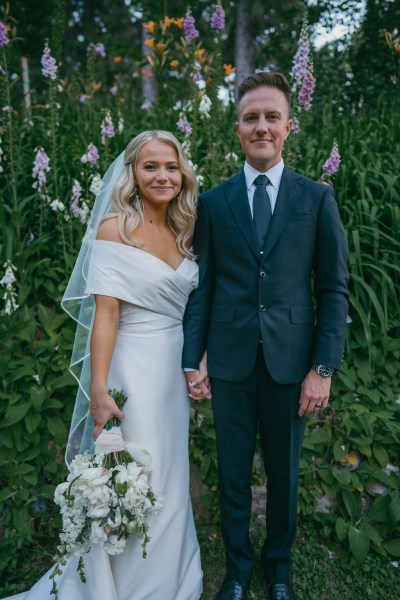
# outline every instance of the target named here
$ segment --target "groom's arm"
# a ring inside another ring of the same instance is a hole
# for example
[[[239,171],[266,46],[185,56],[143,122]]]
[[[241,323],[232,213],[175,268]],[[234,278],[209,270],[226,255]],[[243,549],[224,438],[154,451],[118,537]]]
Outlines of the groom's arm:
[[[341,366],[345,341],[346,327],[348,311],[348,282],[349,278],[347,264],[347,244],[337,205],[330,186],[326,186],[326,191],[322,200],[318,217],[317,233],[314,257],[314,291],[317,303],[316,322],[311,361],[312,364],[322,364],[339,370]]]
[[[314,290],[317,302],[316,326],[314,335],[311,364],[322,364],[337,369],[341,366],[344,347],[348,309],[348,288],[347,245],[343,228],[336,203],[331,188],[327,186],[321,205],[318,217],[317,235],[314,258]],[[329,400],[331,381],[331,377],[324,379],[311,369],[302,383],[298,415],[302,416],[325,409]]]
[[[215,266],[213,253],[210,217],[204,198],[200,197],[199,206],[193,241],[193,245],[199,268],[199,285],[191,294],[186,309],[184,319],[184,342],[182,364],[183,368],[198,369],[201,360],[206,350],[210,311],[214,291],[215,279]]]

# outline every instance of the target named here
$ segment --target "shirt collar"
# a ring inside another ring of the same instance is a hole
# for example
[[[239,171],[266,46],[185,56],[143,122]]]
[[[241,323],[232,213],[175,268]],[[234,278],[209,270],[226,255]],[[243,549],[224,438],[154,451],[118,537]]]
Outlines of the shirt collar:
[[[267,175],[270,181],[272,186],[277,190],[279,187],[284,167],[283,159],[281,159],[280,162],[264,173],[262,173],[253,167],[246,161],[244,165],[244,171],[246,182],[247,190],[249,191],[254,182],[255,179],[258,175],[263,174]]]

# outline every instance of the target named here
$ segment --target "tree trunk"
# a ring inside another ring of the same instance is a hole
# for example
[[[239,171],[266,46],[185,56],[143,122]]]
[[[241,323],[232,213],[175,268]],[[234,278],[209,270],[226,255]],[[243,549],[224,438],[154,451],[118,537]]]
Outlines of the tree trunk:
[[[255,66],[254,62],[255,54],[254,40],[250,32],[250,15],[247,6],[247,0],[237,0],[235,43],[235,63],[236,69],[235,92],[235,96],[237,96],[237,91],[240,84],[246,77],[254,73]]]
[[[142,69],[142,91],[143,103],[149,106],[157,105],[158,94],[157,83],[154,71],[149,63]],[[143,56],[152,56],[152,50],[143,42],[153,36],[142,26],[142,52]]]

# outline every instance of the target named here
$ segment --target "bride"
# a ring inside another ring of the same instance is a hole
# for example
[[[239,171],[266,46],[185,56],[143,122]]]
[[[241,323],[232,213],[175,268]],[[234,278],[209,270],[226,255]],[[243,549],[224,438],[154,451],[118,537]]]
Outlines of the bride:
[[[111,416],[121,419],[124,439],[140,451],[146,449],[152,457],[151,486],[164,497],[164,509],[150,524],[146,559],[142,558],[141,539],[132,534],[122,554],[110,557],[98,543],[84,557],[87,584],[82,582],[76,569],[78,558],[72,557],[56,580],[61,600],[198,600],[202,592],[202,576],[199,551],[189,494],[188,434],[190,407],[184,375],[181,369],[182,321],[188,296],[198,283],[198,268],[190,248],[196,209],[196,179],[175,137],[166,131],[146,131],[135,137],[105,175],[75,267],[63,299],[63,307],[78,322],[71,369],[80,384],[67,449],[67,463],[79,452],[93,449],[93,442]],[[22,600],[51,600],[49,571],[29,592],[12,597]],[[109,388],[122,389],[128,397],[122,414],[108,392]]]

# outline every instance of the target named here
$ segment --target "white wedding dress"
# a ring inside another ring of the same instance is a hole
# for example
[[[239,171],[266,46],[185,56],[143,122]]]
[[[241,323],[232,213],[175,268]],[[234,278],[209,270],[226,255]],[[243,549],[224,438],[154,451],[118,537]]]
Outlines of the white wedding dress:
[[[75,557],[69,560],[57,582],[60,600],[198,600],[202,592],[202,575],[199,551],[189,493],[188,435],[190,408],[185,379],[180,365],[183,340],[182,319],[188,296],[198,281],[198,268],[195,262],[185,258],[176,271],[161,260],[139,249],[114,242],[95,240],[89,272],[88,288],[91,293],[116,297],[121,300],[120,320],[115,348],[110,366],[108,383],[110,388],[123,389],[128,398],[123,411],[125,416],[122,427],[124,439],[149,452],[152,458],[151,484],[155,492],[163,495],[165,499],[163,511],[148,523],[150,540],[147,546],[147,558],[143,560],[141,542],[133,533],[121,555],[109,557],[98,543],[84,558],[87,583],[82,583],[76,569],[77,561]],[[52,600],[49,576],[52,569],[29,591],[11,598],[21,600]]]

